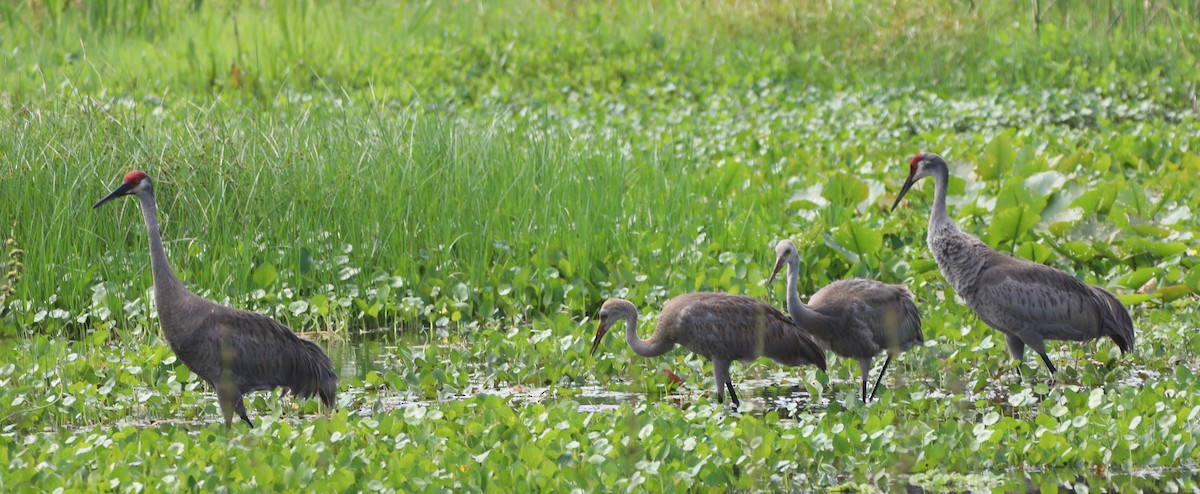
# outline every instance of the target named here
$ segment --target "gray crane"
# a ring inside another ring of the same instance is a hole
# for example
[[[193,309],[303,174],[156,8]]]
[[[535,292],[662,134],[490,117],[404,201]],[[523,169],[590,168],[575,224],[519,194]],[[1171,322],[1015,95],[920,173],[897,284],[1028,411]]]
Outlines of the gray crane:
[[[775,246],[777,261],[768,283],[772,282],[784,265],[788,265],[787,280],[787,309],[798,327],[812,335],[819,345],[841,356],[854,359],[859,363],[861,373],[862,398],[864,402],[872,400],[893,356],[924,343],[919,312],[913,301],[912,294],[904,287],[861,278],[839,280],[817,291],[811,298],[807,306],[801,302],[797,292],[799,273],[799,257],[797,248],[791,241],[784,239]],[[887,357],[869,397],[866,393],[872,359],[885,350]]]
[[[932,153],[919,153],[911,160],[909,175],[892,207],[893,211],[916,181],[929,176],[934,177],[935,189],[934,202],[928,226],[927,242],[943,275],[976,315],[988,325],[1004,333],[1010,353],[1019,363],[1027,346],[1037,352],[1052,374],[1057,371],[1045,351],[1044,340],[1062,340],[1083,341],[1109,336],[1124,353],[1132,351],[1135,341],[1134,327],[1129,312],[1112,294],[1100,287],[1086,284],[1072,276],[1047,266],[997,252],[975,237],[961,231],[947,213],[946,204],[949,170],[944,158]]]
[[[178,280],[166,258],[159,230],[152,180],[143,172],[135,170],[125,175],[122,184],[92,207],[96,208],[117,197],[133,195],[139,199],[148,233],[155,301],[163,333],[176,356],[192,371],[215,387],[226,428],[230,426],[234,412],[253,428],[244,406],[243,393],[285,387],[293,394],[303,398],[319,396],[325,407],[334,406],[337,378],[332,363],[320,346],[313,342],[299,337],[287,327],[271,318],[260,314],[219,305],[192,293]]]
[[[787,316],[765,302],[749,297],[722,293],[697,292],[683,294],[668,301],[664,306],[653,334],[646,341],[639,338],[637,332],[638,311],[631,302],[621,299],[608,299],[599,311],[599,323],[590,353],[594,355],[607,331],[621,320],[626,320],[626,340],[635,353],[644,357],[655,357],[666,353],[678,344],[712,362],[718,403],[723,403],[724,389],[728,389],[734,409],[740,405],[730,377],[731,361],[751,362],[764,356],[786,366],[815,365],[824,371],[827,367],[824,351],[809,337],[797,328]]]

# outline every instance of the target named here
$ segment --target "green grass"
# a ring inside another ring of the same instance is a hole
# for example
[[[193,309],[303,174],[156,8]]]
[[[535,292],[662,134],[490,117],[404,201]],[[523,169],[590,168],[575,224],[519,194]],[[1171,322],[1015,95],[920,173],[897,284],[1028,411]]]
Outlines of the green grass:
[[[1055,2],[1034,28],[1030,4],[857,2],[833,12],[822,2],[713,2],[700,9],[673,2],[527,1],[469,3],[31,2],[0,7],[0,131],[0,351],[10,356],[0,367],[0,490],[108,485],[113,490],[399,488],[441,490],[608,488],[646,490],[900,488],[1003,490],[1086,484],[1093,490],[1196,489],[1199,341],[1196,192],[1200,185],[1197,12],[1192,2]],[[774,242],[788,236],[802,247],[801,295],[837,279],[860,275],[909,286],[920,302],[928,345],[902,356],[880,402],[864,408],[856,399],[857,365],[834,358],[828,372],[735,365],[749,409],[734,415],[707,402],[711,367],[682,350],[647,361],[610,335],[597,357],[588,356],[596,309],[609,296],[629,298],[644,311],[644,333],[667,298],[696,289],[744,293],[783,306],[782,285],[766,286]],[[144,225],[131,199],[91,209],[133,167],[154,178],[168,256],[186,285],[208,298],[270,314],[300,331],[322,331],[342,376],[338,411],[321,417],[316,406],[257,393],[248,404],[261,429],[222,431],[212,392],[175,359],[161,338],[152,308]],[[1111,343],[1050,345],[1061,371],[1055,383],[1032,358],[1019,379],[999,335],[958,304],[923,243],[932,186],[915,189],[896,213],[888,210],[917,150],[941,152],[952,165],[950,212],[962,226],[999,250],[1049,264],[1116,292],[1134,314],[1139,347],[1123,358]],[[594,387],[635,396],[635,405],[587,394]],[[660,371],[685,377],[676,387]],[[605,411],[580,411],[598,399]]]

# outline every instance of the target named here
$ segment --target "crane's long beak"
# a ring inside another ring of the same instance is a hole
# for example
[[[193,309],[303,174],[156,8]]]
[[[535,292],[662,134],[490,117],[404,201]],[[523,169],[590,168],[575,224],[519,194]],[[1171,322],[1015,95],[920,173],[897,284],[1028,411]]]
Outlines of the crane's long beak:
[[[94,204],[93,209],[97,208],[109,201],[118,197],[128,194],[132,187],[126,183],[123,183],[115,189],[111,193]]]
[[[914,177],[915,173],[911,172],[910,173],[906,180],[891,209],[893,212],[903,197],[905,195],[915,182]]]
[[[779,256],[772,272],[768,280],[768,284],[772,283],[774,279],[778,273],[782,268],[786,261],[785,257]]]
[[[598,325],[596,334],[589,354],[594,355],[608,329],[609,328],[602,322]]]

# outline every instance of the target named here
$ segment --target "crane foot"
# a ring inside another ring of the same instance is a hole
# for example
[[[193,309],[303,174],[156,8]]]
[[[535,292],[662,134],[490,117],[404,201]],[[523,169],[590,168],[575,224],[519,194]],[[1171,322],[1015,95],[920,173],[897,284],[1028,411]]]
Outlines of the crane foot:
[[[731,381],[726,381],[726,386],[729,392],[731,399],[731,403],[735,412],[739,408],[740,402],[735,392],[734,387]]]

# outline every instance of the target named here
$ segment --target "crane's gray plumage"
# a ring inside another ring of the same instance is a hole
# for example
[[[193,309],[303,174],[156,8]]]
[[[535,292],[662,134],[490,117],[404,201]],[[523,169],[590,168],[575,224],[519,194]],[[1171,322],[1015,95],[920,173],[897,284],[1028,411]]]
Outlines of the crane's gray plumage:
[[[668,301],[660,314],[656,329],[648,339],[642,341],[637,334],[638,311],[631,302],[621,299],[608,299],[599,312],[600,321],[591,351],[594,355],[606,331],[621,320],[626,320],[626,340],[632,350],[644,357],[654,357],[668,352],[677,344],[700,356],[712,361],[718,402],[723,402],[724,389],[728,388],[734,407],[740,405],[728,372],[732,361],[752,362],[760,357],[767,357],[783,365],[796,366],[810,364],[826,370],[825,354],[816,343],[793,324],[790,318],[768,304],[751,297],[721,293],[697,292],[680,295]]]
[[[267,316],[214,303],[192,293],[181,284],[167,261],[158,226],[156,205],[151,180],[141,170],[126,174],[123,184],[93,206],[98,207],[108,201],[124,195],[138,196],[148,231],[156,306],[164,335],[175,354],[187,367],[216,388],[226,427],[230,425],[234,413],[253,427],[245,409],[243,397],[245,393],[285,386],[292,394],[303,398],[318,396],[327,408],[335,404],[337,377],[331,362],[319,345],[299,337],[287,327]]]
[[[915,182],[927,176],[934,176],[935,196],[929,223],[927,242],[940,269],[950,284],[982,321],[1004,333],[1011,354],[1020,361],[1026,345],[1036,351],[1052,373],[1057,371],[1045,352],[1044,340],[1065,340],[1082,341],[1110,337],[1124,353],[1132,351],[1135,341],[1134,327],[1128,311],[1112,294],[1099,287],[1086,284],[1072,276],[1047,266],[997,252],[975,237],[961,231],[945,210],[949,173],[948,166],[940,156],[932,153],[922,153],[915,156],[910,164],[910,173],[893,206],[893,210]]]
[[[810,298],[808,305],[803,304],[798,297],[799,259],[798,250],[790,240],[783,240],[776,245],[777,261],[769,282],[773,280],[784,265],[788,265],[787,282],[787,308],[797,326],[814,337],[821,346],[839,355],[857,360],[861,371],[862,397],[865,402],[873,398],[893,356],[924,343],[919,313],[913,301],[912,295],[905,287],[859,278],[837,281],[821,289]],[[873,358],[886,350],[887,357],[869,398],[865,392]]]

